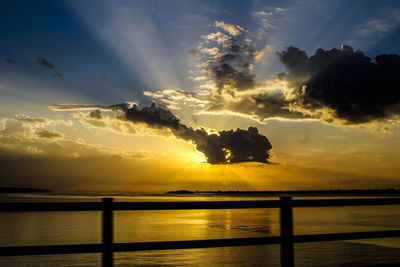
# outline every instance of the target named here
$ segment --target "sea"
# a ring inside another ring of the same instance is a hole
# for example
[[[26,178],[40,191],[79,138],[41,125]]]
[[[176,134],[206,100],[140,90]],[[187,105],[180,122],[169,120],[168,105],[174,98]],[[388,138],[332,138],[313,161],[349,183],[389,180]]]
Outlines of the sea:
[[[228,209],[223,210],[114,211],[114,242],[136,242],[209,239],[272,236],[279,235],[279,209]],[[0,213],[0,248],[6,246],[45,245],[78,244],[101,243],[101,212],[8,212]],[[114,253],[114,266],[280,266],[280,245],[254,246],[133,252]],[[294,234],[308,234],[387,230],[400,229],[400,206],[368,206],[360,207],[295,208],[293,212],[294,218]],[[295,266],[388,266],[400,266],[400,238],[375,239],[295,244]],[[11,202],[100,201],[104,197],[113,197],[115,201],[203,201],[252,200],[269,200],[278,198],[266,196],[232,196],[205,194],[201,195],[135,194],[126,195],[37,193],[39,194],[0,194],[0,202]],[[34,266],[101,266],[101,254],[74,254],[70,255],[49,255],[0,257],[0,267]],[[321,198],[304,196],[295,198]]]

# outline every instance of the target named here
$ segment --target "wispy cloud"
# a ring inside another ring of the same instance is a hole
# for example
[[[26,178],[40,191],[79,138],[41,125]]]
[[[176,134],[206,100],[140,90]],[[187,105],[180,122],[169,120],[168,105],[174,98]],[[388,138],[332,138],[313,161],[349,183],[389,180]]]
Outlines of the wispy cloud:
[[[16,64],[16,60],[15,60],[11,58],[7,58],[6,60],[5,58],[5,62],[12,65],[15,64]]]
[[[55,104],[50,106],[50,109],[62,111],[63,110],[94,110],[92,109],[107,110],[111,111],[113,110],[117,111],[119,110],[124,111],[132,107],[132,106],[136,104],[132,102],[125,102],[127,103],[123,103],[115,105],[95,105],[75,104]]]
[[[64,75],[62,73],[58,72],[54,74],[53,73],[53,77],[58,78],[62,78],[60,79],[64,78]]]
[[[56,68],[54,64],[50,62],[45,58],[43,57],[39,57],[37,60],[38,64],[44,68],[48,69],[54,72],[56,73],[53,74],[52,76],[55,78],[63,79],[64,77],[64,75],[60,72],[56,72]]]
[[[41,57],[37,59],[38,64],[43,67],[51,70],[56,70],[56,69],[53,63],[49,62],[46,58]]]
[[[36,133],[38,137],[46,139],[59,139],[64,137],[64,135],[54,130],[46,130],[46,129]]]
[[[241,35],[244,31],[244,30],[241,26],[237,25],[230,24],[222,21],[216,21],[215,24],[215,26],[220,28],[224,30],[230,34],[234,36]]]

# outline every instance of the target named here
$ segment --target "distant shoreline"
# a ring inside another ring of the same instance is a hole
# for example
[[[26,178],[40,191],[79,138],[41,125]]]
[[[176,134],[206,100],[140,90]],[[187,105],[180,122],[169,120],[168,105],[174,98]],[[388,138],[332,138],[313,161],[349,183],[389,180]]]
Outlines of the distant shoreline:
[[[400,196],[400,189],[360,189],[356,190],[352,189],[339,189],[335,190],[297,190],[281,191],[277,190],[269,191],[216,191],[196,191],[182,190],[170,191],[165,194],[202,194],[225,195],[263,195],[274,196],[287,195],[300,196],[305,195],[309,196],[311,195],[326,196],[345,195],[349,196],[378,195],[396,195]]]
[[[0,187],[0,194],[15,193],[47,193],[51,192],[50,190],[37,188],[27,188],[9,187]]]

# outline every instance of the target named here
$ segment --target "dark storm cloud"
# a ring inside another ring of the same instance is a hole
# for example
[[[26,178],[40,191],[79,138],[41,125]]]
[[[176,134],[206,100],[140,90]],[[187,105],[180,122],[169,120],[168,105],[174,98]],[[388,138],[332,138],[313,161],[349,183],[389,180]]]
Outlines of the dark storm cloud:
[[[210,134],[203,128],[196,130],[181,123],[179,119],[168,110],[164,108],[160,107],[154,103],[150,106],[140,110],[136,105],[126,111],[120,118],[134,123],[143,123],[152,128],[168,128],[177,137],[184,140],[193,142],[196,146],[196,149],[201,152],[206,156],[208,162],[212,164],[227,164],[245,162],[255,162],[268,163],[269,156],[268,152],[272,147],[270,143],[266,137],[259,134],[258,129],[254,127],[250,127],[246,130],[237,129],[236,131],[231,130],[227,131],[221,131],[214,134]]]
[[[15,64],[16,62],[14,59],[8,58],[4,60],[6,61],[5,62],[9,64]]]
[[[304,51],[294,47],[290,47],[285,51],[276,53],[280,60],[288,70],[288,74],[281,74],[281,78],[286,79],[297,88],[297,102],[305,108],[311,110],[327,107],[334,111],[334,117],[344,120],[349,124],[358,124],[391,117],[396,109],[391,107],[400,103],[400,59],[399,55],[380,55],[375,58],[376,63],[373,62],[360,51],[343,45],[341,50],[335,49],[328,50],[318,49],[313,56],[308,57]]]
[[[48,59],[41,57],[37,59],[38,64],[41,65],[41,66],[51,70],[56,70],[55,66],[53,65],[55,64],[53,64],[46,60]]]
[[[209,134],[203,129],[199,129],[195,130],[191,128],[186,129],[183,133],[178,136],[185,140],[192,141],[196,146],[197,150],[203,153],[206,157],[208,162],[212,164],[228,164],[244,162],[255,162],[268,163],[269,154],[268,152],[272,147],[268,139],[264,136],[259,134],[257,127],[249,127],[248,130],[239,129],[226,131],[221,131],[216,134]]]

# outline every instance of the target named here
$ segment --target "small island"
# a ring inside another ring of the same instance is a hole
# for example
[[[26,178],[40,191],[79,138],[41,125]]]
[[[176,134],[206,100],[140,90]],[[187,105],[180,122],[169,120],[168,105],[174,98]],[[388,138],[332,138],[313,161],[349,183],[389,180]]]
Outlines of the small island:
[[[187,190],[178,190],[174,191],[168,191],[167,194],[194,194],[194,192]]]

